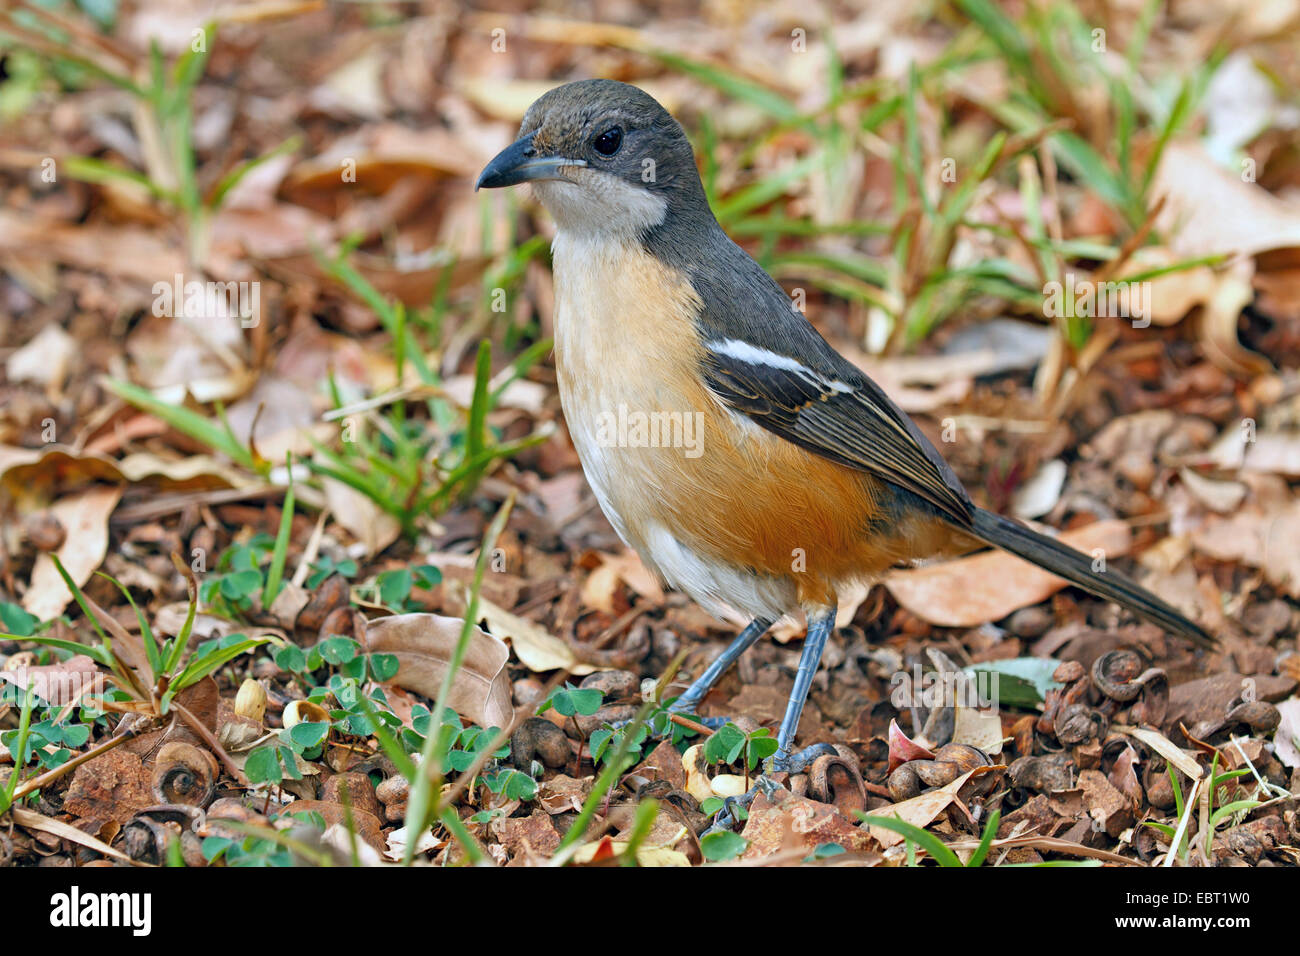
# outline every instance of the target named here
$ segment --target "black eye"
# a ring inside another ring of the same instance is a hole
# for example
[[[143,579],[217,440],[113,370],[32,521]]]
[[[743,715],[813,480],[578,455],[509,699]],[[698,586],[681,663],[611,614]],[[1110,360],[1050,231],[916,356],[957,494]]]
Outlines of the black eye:
[[[622,142],[622,130],[617,127],[613,127],[598,135],[592,142],[594,149],[604,156],[613,156],[619,149]]]

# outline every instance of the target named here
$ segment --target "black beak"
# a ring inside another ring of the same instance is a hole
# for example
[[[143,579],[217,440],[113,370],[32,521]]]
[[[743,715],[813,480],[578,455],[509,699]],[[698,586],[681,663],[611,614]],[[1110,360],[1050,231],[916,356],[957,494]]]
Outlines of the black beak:
[[[586,161],[559,157],[538,157],[532,143],[531,134],[512,144],[493,158],[483,170],[475,186],[475,192],[480,188],[495,188],[509,186],[529,181],[558,180],[564,179],[560,170],[570,166],[586,166]]]

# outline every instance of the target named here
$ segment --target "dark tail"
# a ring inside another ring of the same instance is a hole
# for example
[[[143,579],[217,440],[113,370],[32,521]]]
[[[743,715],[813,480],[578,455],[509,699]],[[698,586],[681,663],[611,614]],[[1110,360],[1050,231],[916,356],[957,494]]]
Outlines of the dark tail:
[[[976,507],[971,531],[976,537],[1033,563],[1096,595],[1112,600],[1170,631],[1208,648],[1216,647],[1217,642],[1207,632],[1160,599],[1121,573],[1108,567],[1104,572],[1093,571],[1091,558],[1068,546],[1010,519]]]

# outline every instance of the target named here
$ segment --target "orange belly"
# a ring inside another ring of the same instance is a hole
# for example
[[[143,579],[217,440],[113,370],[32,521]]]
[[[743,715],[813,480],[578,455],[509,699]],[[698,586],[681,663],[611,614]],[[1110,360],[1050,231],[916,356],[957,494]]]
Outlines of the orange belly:
[[[612,251],[567,246],[561,239],[556,242],[556,365],[564,413],[588,480],[616,531],[670,584],[685,590],[707,607],[725,604],[752,615],[834,604],[837,585],[878,577],[894,564],[944,550],[952,534],[930,516],[896,507],[896,493],[879,479],[809,453],[724,407],[705,385],[700,373],[702,349],[694,319],[700,302],[684,278],[634,246]]]

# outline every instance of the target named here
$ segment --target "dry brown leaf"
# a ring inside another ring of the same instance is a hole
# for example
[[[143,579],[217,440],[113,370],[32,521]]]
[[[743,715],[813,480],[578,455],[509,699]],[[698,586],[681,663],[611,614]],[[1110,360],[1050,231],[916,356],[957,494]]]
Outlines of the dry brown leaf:
[[[634,551],[628,550],[619,555],[600,554],[601,564],[586,577],[581,590],[582,605],[611,614],[618,614],[614,601],[614,595],[621,583],[625,584],[642,597],[656,605],[662,604],[665,597],[662,587],[653,574],[645,566]]]
[[[14,806],[10,811],[14,821],[20,826],[50,834],[75,843],[123,863],[136,866],[149,866],[150,864],[134,860],[96,838],[65,822],[45,816],[39,813]]]
[[[1004,738],[1000,716],[997,712],[984,711],[973,707],[960,706],[955,708],[954,725],[951,743],[972,745],[990,756],[995,756],[1001,753]]]
[[[872,816],[893,817],[921,828],[926,827],[955,801],[961,788],[975,771],[971,770],[963,774],[943,787],[881,809],[873,812]],[[871,825],[869,818],[866,824],[870,833],[884,849],[904,841],[903,836],[883,827]]]
[[[98,693],[103,690],[103,678],[96,663],[87,655],[78,654],[65,661],[55,664],[34,666],[0,670],[0,680],[24,689],[31,688],[38,697],[53,705],[65,705],[78,699],[87,692]]]
[[[365,643],[369,652],[391,654],[397,657],[399,669],[391,683],[434,699],[438,694],[461,635],[464,620],[425,613],[412,613],[382,618],[368,623]],[[461,666],[452,684],[446,704],[463,717],[483,727],[506,727],[513,718],[512,691],[506,666],[509,656],[508,647],[501,641],[474,626]]]
[[[141,484],[147,483],[169,491],[194,491],[218,488],[251,487],[257,483],[248,476],[208,455],[190,455],[182,458],[166,459],[150,452],[136,452],[117,461],[102,453],[78,451],[65,446],[52,445],[39,449],[0,446],[0,489],[17,503],[19,511],[25,513],[42,507],[61,493],[76,490],[92,482]]]
[[[1279,199],[1259,185],[1243,181],[1242,176],[1222,167],[1210,157],[1200,142],[1186,140],[1169,143],[1163,154],[1149,194],[1153,202],[1163,196],[1168,197],[1155,226],[1170,239],[1170,247],[1179,256],[1198,257],[1220,254],[1250,256],[1268,250],[1300,246],[1300,205]]]
[[[912,613],[932,624],[950,627],[969,627],[1001,619],[1021,608],[1039,603],[1067,585],[1064,579],[1005,552],[992,551],[915,569],[895,571],[884,582],[895,599]],[[1129,530],[1124,521],[1108,520],[1060,534],[1059,540],[1088,554],[1099,549],[1109,559],[1126,554],[1131,546]]]
[[[56,393],[62,386],[71,363],[78,350],[76,341],[57,324],[47,324],[30,341],[10,354],[5,366],[6,373],[10,382],[30,382],[44,386],[50,391]]]
[[[104,560],[108,544],[108,519],[123,494],[120,486],[99,486],[62,499],[51,506],[50,511],[66,530],[66,539],[56,553],[71,579],[79,586],[83,585]],[[41,553],[37,558],[23,602],[23,608],[44,622],[59,615],[73,598],[48,553]]]
[[[1248,500],[1234,513],[1224,516],[1210,514],[1201,526],[1192,530],[1191,539],[1196,550],[1217,560],[1239,562],[1263,571],[1268,580],[1294,597],[1300,597],[1300,503],[1295,500],[1285,481],[1274,475],[1246,473],[1242,479],[1252,488]]]
[[[499,638],[509,641],[517,657],[526,667],[535,672],[566,670],[575,675],[586,675],[598,669],[590,665],[578,663],[572,649],[562,640],[552,635],[540,625],[513,614],[479,595],[479,618],[487,623],[489,630]]]
[[[1212,298],[1219,284],[1218,276],[1207,265],[1166,274],[1144,281],[1149,298],[1146,305],[1148,317],[1155,325],[1166,326],[1175,324],[1186,316],[1193,308],[1204,304]],[[1135,250],[1117,281],[1124,281],[1125,277],[1158,268],[1171,266],[1185,259],[1164,247],[1153,246]],[[1126,303],[1129,290],[1125,285],[1121,291],[1121,301]],[[1120,313],[1137,315],[1136,310]]]
[[[1200,779],[1204,772],[1198,762],[1158,731],[1151,728],[1144,728],[1116,725],[1111,728],[1113,732],[1131,736],[1141,741],[1172,764],[1179,770],[1194,780]]]
[[[353,488],[335,479],[323,476],[322,483],[327,504],[337,522],[361,542],[370,556],[380,553],[395,541],[401,532],[400,523],[390,514],[382,509],[372,500]]]

